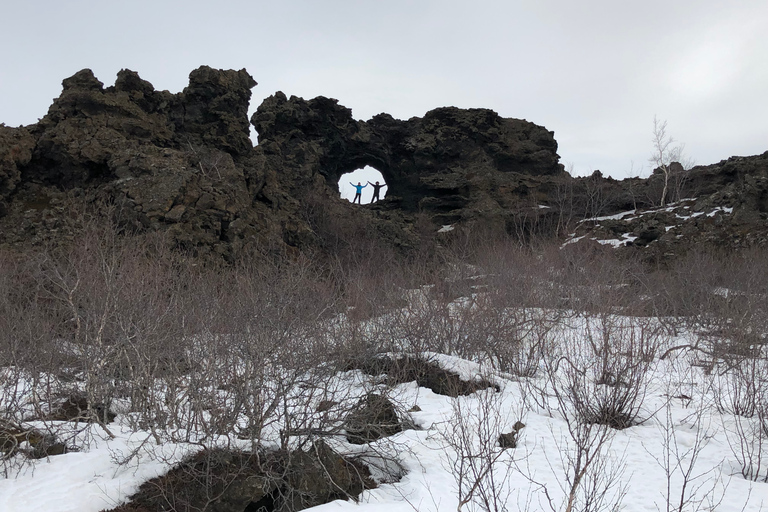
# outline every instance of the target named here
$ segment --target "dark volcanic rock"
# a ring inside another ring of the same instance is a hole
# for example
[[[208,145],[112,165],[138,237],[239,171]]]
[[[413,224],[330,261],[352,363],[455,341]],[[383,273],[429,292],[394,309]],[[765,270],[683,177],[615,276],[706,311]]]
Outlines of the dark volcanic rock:
[[[204,450],[182,462],[166,474],[145,482],[126,504],[113,508],[110,512],[143,512],[167,510],[171,502],[171,510],[202,510],[210,512],[240,512],[250,510],[294,512],[340,499],[355,498],[365,490],[376,486],[367,467],[358,461],[338,454],[321,440],[308,447],[308,451],[250,453],[220,449]]]
[[[657,205],[663,178],[658,172],[647,179],[609,183],[603,192],[615,199],[596,219],[588,219],[579,223],[574,233],[584,243],[592,240],[620,247],[627,247],[644,258],[659,261],[670,260],[693,248],[716,249],[746,248],[755,246],[768,247],[768,153],[750,157],[733,157],[712,165],[695,167],[687,171],[680,170],[683,179],[678,180],[676,193],[677,199],[663,206]],[[623,215],[604,218],[626,209]]]
[[[0,221],[3,242],[7,244],[66,239],[68,230],[61,218],[68,204],[98,201],[116,206],[114,213],[121,224],[132,229],[154,229],[167,231],[175,244],[204,253],[214,253],[227,257],[247,243],[238,236],[247,231],[243,226],[255,224],[252,194],[249,185],[253,172],[246,160],[252,158],[247,113],[250,91],[255,82],[245,71],[221,71],[203,67],[190,74],[190,86],[177,95],[158,91],[132,71],[120,70],[114,87],[104,88],[89,70],[84,70],[63,81],[63,91],[40,122],[15,136],[11,141],[4,131],[0,136],[0,154],[17,155],[8,164],[3,157],[1,169],[11,178],[15,194]],[[58,218],[53,227],[47,219]]]
[[[0,129],[0,245],[66,241],[74,236],[68,213],[77,205],[112,205],[109,213],[126,229],[167,231],[173,244],[199,253],[231,257],[247,249],[261,251],[324,246],[328,240],[343,232],[368,234],[388,245],[406,249],[417,244],[425,229],[414,225],[419,212],[436,225],[462,221],[482,222],[507,230],[522,197],[528,206],[562,173],[552,133],[529,122],[502,118],[490,110],[442,108],[403,122],[383,113],[367,122],[353,120],[350,110],[325,97],[306,100],[278,93],[264,101],[251,120],[259,134],[259,145],[254,148],[250,140],[247,113],[252,87],[257,84],[246,71],[218,70],[203,66],[190,74],[189,86],[177,94],[157,90],[133,71],[121,70],[113,87],[105,87],[87,68],[64,80],[62,92],[40,122],[25,129]],[[369,164],[382,172],[388,185],[387,200],[360,208],[338,198],[339,176]]]
[[[345,420],[345,428],[347,432],[347,441],[353,444],[363,444],[375,441],[379,439],[393,435],[404,430],[403,426],[391,401],[383,395],[371,393],[361,399]]]
[[[328,188],[335,190],[339,179],[345,173],[369,165],[381,172],[388,186],[386,206],[399,208],[406,212],[428,212],[440,223],[481,218],[487,220],[508,217],[521,198],[563,172],[552,132],[527,121],[502,118],[492,110],[448,107],[432,110],[422,118],[399,121],[386,114],[376,116],[367,122],[353,120],[350,109],[342,107],[334,100],[321,97],[308,101],[278,93],[264,101],[251,120],[259,135],[259,148],[265,152],[269,162],[279,166],[292,191],[300,191],[310,183],[316,188],[321,176]]]
[[[6,199],[16,188],[21,178],[20,168],[28,164],[32,157],[32,151],[36,141],[25,128],[14,129],[0,124],[0,217],[4,214],[5,207],[4,203]]]
[[[282,253],[309,248],[333,248],[369,237],[391,247],[409,251],[427,240],[452,235],[436,233],[441,225],[455,224],[524,237],[560,234],[577,219],[651,206],[659,196],[663,177],[657,172],[647,179],[611,180],[597,172],[589,178],[574,179],[562,170],[553,133],[528,121],[503,118],[491,110],[442,107],[403,122],[383,113],[367,121],[354,120],[351,111],[332,99],[321,97],[307,100],[278,93],[264,100],[250,120],[260,136],[258,147],[251,144],[247,112],[254,79],[244,70],[217,70],[204,66],[190,73],[189,85],[179,94],[159,91],[133,71],[121,70],[113,87],[106,87],[87,69],[64,80],[62,92],[39,123],[23,128],[0,127],[0,246],[15,246],[72,240],[77,210],[87,206],[100,215],[110,214],[124,229],[166,232],[171,243],[201,255],[230,258],[245,252]],[[697,197],[695,208],[733,207],[733,214],[702,218],[688,224],[709,233],[703,239],[726,245],[762,244],[768,201],[764,155],[758,157],[730,159],[714,166],[696,168],[683,177],[687,197]],[[388,186],[386,199],[371,205],[354,206],[339,198],[338,181],[342,175],[369,164],[381,172]],[[653,220],[627,230],[619,220],[598,227],[634,245],[652,248],[666,244],[680,233],[667,230],[670,212],[656,212]]]
[[[190,135],[198,135],[203,143],[236,155],[245,155],[252,150],[247,115],[252,88],[258,84],[244,69],[237,71],[223,71],[204,66],[191,72],[189,85],[182,93],[183,116],[177,123],[177,131]]]

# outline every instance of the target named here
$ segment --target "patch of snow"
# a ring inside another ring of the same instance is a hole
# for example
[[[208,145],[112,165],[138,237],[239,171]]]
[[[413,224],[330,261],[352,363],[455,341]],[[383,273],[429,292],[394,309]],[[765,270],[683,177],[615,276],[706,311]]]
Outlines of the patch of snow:
[[[621,239],[595,240],[602,245],[608,245],[612,246],[616,248],[620,247],[625,246],[627,242],[632,242],[639,237],[624,233]]]
[[[627,220],[623,218],[629,216],[636,214],[636,210],[627,211],[612,215],[598,217],[594,217],[581,220],[580,223],[585,222],[597,222],[607,220]]]
[[[675,215],[676,218],[686,221],[692,219],[692,218],[696,218],[701,216],[704,215],[704,212],[695,212],[690,215],[681,215],[677,213]]]
[[[453,225],[449,225],[451,224],[447,225],[442,225],[442,227],[436,232],[441,233],[449,232],[453,230],[455,230],[454,229]]]
[[[711,212],[707,214],[707,217],[713,217],[717,214],[721,212],[728,214],[732,214],[733,208],[731,207],[715,207]]]
[[[571,238],[563,243],[561,246],[561,248],[567,245],[574,243],[576,243],[586,237],[584,236],[586,235],[578,237],[572,238]],[[570,235],[572,237],[576,234],[574,233]]]

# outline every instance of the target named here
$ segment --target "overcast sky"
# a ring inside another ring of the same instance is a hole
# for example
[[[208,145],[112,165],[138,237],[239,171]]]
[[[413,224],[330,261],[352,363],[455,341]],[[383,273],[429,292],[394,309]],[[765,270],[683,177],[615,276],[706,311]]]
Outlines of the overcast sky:
[[[754,155],[768,150],[768,1],[764,0],[580,0],[407,0],[244,0],[124,1],[0,0],[2,31],[0,82],[0,121],[12,126],[34,123],[61,92],[61,80],[87,67],[109,87],[121,68],[133,69],[157,88],[178,92],[187,85],[189,72],[202,64],[224,69],[247,69],[260,84],[253,89],[252,112],[264,98],[279,90],[308,99],[320,95],[336,98],[362,120],[384,111],[404,120],[440,106],[486,107],[506,117],[524,118],[554,131],[562,161],[580,175],[596,169],[615,177],[648,173],[654,115],[667,121],[670,134],[685,145],[687,155],[700,164],[713,163],[733,155]]]

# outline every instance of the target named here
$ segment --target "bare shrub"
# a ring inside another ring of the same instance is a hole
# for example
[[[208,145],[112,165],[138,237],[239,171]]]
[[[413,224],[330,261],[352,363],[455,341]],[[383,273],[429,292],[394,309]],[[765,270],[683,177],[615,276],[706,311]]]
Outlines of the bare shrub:
[[[658,510],[679,512],[705,510],[715,510],[722,501],[727,483],[723,482],[721,471],[716,467],[701,469],[698,463],[703,451],[710,443],[718,432],[717,426],[712,424],[706,390],[701,390],[681,392],[680,382],[693,382],[695,368],[691,367],[688,357],[672,358],[664,375],[665,402],[655,415],[656,424],[662,436],[661,447],[656,444],[643,447],[654,459],[663,472],[666,482],[662,493],[663,501],[656,504]],[[676,404],[682,405],[690,411],[681,419],[673,415]],[[680,425],[686,425],[687,429],[680,429]]]
[[[731,450],[741,469],[742,476],[750,480],[768,482],[768,377],[768,355],[764,349],[754,357],[741,359],[738,366],[729,365],[721,372],[713,375],[712,379],[717,408],[721,412],[732,415],[732,422],[725,428]]]
[[[768,281],[763,269],[768,261],[768,254],[762,249],[751,249],[728,254],[713,252],[692,252],[678,264],[672,267],[663,282],[658,283],[663,292],[658,299],[665,304],[662,309],[675,315],[679,324],[695,334],[693,342],[674,347],[669,350],[692,349],[699,353],[703,364],[714,370],[714,364],[724,363],[729,366],[738,366],[743,359],[753,357],[768,340],[768,297],[765,293]]]
[[[569,423],[567,427],[567,435],[557,441],[560,447],[561,461],[565,469],[564,480],[560,487],[565,497],[563,502],[559,503],[554,499],[549,491],[544,486],[544,493],[551,511],[564,510],[568,512],[577,510],[587,512],[620,509],[625,492],[625,488],[621,481],[624,470],[623,462],[613,462],[609,456],[613,434],[611,429],[603,425],[583,423]]]
[[[616,420],[615,410],[605,417],[606,411],[580,402],[584,397],[581,390],[568,389],[585,385],[584,372],[579,371],[563,356],[555,366],[552,361],[545,363],[545,377],[552,394],[545,393],[538,398],[539,405],[543,405],[559,416],[565,422],[561,429],[551,426],[552,437],[560,455],[560,464],[549,461],[563,498],[557,498],[554,489],[538,481],[531,475],[526,475],[531,482],[539,487],[543,494],[545,504],[551,511],[598,511],[619,509],[625,493],[625,486],[622,482],[624,462],[611,457],[611,447],[615,431],[607,422]],[[590,417],[596,410],[605,416],[598,418]],[[623,412],[619,417],[622,422],[627,421]],[[567,368],[558,368],[559,364],[567,365]],[[548,354],[545,360],[552,355]],[[588,421],[597,419],[601,421]]]
[[[514,451],[500,442],[506,430],[512,430],[517,433],[525,426],[520,422],[522,411],[517,411],[518,417],[509,417],[503,413],[502,394],[487,390],[466,398],[460,397],[452,399],[452,415],[441,436],[448,448],[446,465],[456,480],[458,491],[458,512],[468,505],[490,512],[502,512],[509,509],[507,501],[509,494],[508,481],[514,468],[515,460]],[[507,409],[509,416],[515,413]]]
[[[541,405],[548,406],[550,396],[555,398],[556,407],[562,417],[573,416],[577,422],[606,425],[616,429],[623,429],[643,422],[643,404],[647,391],[650,372],[654,365],[659,339],[658,329],[651,320],[602,314],[580,318],[584,325],[569,332],[560,333],[560,337],[542,359],[546,371],[544,387],[538,390]]]

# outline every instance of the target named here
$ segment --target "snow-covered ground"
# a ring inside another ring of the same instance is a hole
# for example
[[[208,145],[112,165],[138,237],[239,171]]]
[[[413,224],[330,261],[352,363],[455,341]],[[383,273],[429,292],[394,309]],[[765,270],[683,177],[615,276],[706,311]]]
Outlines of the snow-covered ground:
[[[355,369],[338,373],[329,389],[348,398],[371,388],[386,393],[402,410],[407,412],[419,429],[410,429],[375,443],[380,451],[395,454],[407,472],[397,483],[386,483],[363,493],[359,502],[335,501],[315,509],[400,512],[457,510],[460,498],[469,498],[461,510],[483,510],[482,495],[487,491],[497,497],[494,510],[567,511],[568,496],[575,498],[573,510],[584,510],[590,498],[594,510],[623,510],[628,512],[680,510],[758,511],[768,508],[768,484],[744,479],[738,457],[743,440],[737,434],[741,419],[717,410],[718,368],[702,368],[697,351],[679,349],[660,359],[666,348],[691,343],[688,333],[668,337],[640,367],[637,413],[637,424],[619,431],[600,426],[586,432],[575,420],[570,395],[557,399],[569,382],[584,386],[584,391],[596,398],[626,385],[619,374],[614,387],[594,382],[595,360],[586,341],[595,339],[596,327],[577,315],[547,334],[553,345],[541,354],[536,376],[524,378],[456,357],[434,354],[425,356],[469,379],[482,375],[498,385],[499,391],[489,388],[458,399],[436,394],[411,382],[386,390],[383,384]],[[200,447],[169,442],[158,445],[149,432],[129,428],[124,414],[110,425],[114,440],[98,427],[89,428],[83,450],[10,467],[6,478],[0,481],[0,512],[94,512],[120,505],[143,482],[165,472],[171,464]],[[498,444],[498,434],[513,432],[518,421],[517,448],[502,449]],[[565,365],[552,366],[567,359],[580,373],[567,382]],[[342,438],[330,442],[340,451],[352,449]],[[586,468],[576,456],[595,457]],[[633,331],[641,328],[630,319],[626,320]],[[596,507],[598,498],[603,499],[603,508]],[[759,468],[762,481],[767,469]],[[765,441],[756,450],[766,450]]]

